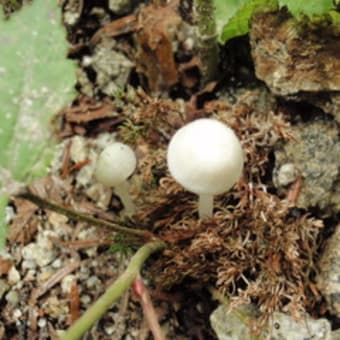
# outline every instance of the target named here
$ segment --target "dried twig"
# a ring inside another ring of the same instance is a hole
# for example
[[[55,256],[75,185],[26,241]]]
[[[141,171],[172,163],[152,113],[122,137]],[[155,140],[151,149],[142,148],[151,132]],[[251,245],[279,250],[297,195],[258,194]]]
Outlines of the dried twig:
[[[138,297],[144,312],[145,317],[155,340],[165,340],[165,337],[160,326],[156,312],[154,308],[148,291],[144,284],[143,280],[139,274],[135,280],[133,284],[134,290]]]
[[[138,236],[142,238],[147,241],[150,240],[155,239],[155,236],[150,232],[146,230],[141,230],[130,228],[123,226],[116,222],[111,222],[95,218],[59,205],[46,199],[40,197],[30,192],[20,193],[19,197],[26,199],[32,202],[42,208],[51,210],[64,215],[71,219],[75,219],[79,221],[83,221],[95,226],[110,228],[114,231],[130,235]]]

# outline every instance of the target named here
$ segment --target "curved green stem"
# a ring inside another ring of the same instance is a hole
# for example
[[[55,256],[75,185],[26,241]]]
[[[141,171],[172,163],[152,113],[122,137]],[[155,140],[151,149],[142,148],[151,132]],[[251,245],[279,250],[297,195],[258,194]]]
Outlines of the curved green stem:
[[[28,200],[42,208],[48,209],[64,215],[71,218],[85,222],[95,226],[110,228],[115,231],[118,232],[141,237],[145,240],[150,240],[155,238],[152,233],[146,230],[142,230],[130,228],[114,223],[107,221],[95,218],[79,212],[74,211],[65,207],[59,205],[49,200],[40,197],[30,192],[24,192],[17,196]]]
[[[167,245],[161,241],[156,241],[154,242],[150,242],[141,247],[132,258],[127,268],[124,272],[106,291],[76,322],[72,325],[60,339],[61,340],[76,340],[81,338],[106,312],[112,305],[130,286],[139,273],[142,266],[147,259],[151,254],[164,248]]]

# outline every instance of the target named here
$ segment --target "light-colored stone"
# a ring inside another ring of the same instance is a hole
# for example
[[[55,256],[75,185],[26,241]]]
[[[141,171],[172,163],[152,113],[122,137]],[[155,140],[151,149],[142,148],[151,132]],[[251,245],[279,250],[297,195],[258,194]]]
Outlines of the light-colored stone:
[[[125,88],[131,71],[135,64],[127,58],[123,53],[117,52],[115,45],[115,41],[111,39],[110,40],[106,39],[96,46],[94,54],[92,57],[92,66],[96,74],[96,82],[102,92],[112,97],[118,90],[118,92]]]
[[[227,306],[223,305],[219,305],[215,310],[210,316],[210,321],[211,325],[215,332],[219,340],[252,340],[252,339],[247,322],[255,312],[251,306],[242,306],[233,311],[229,311]]]
[[[328,303],[329,308],[332,314],[334,314],[338,317],[340,317],[340,246],[340,223],[336,229],[333,235],[329,239],[326,244],[322,255],[318,264],[319,269],[319,273],[317,277],[317,283],[318,287]]]
[[[275,312],[266,328],[261,334],[260,339],[281,340],[331,340],[331,327],[329,321],[325,319],[313,319],[307,315],[303,316],[301,320],[297,321],[287,314]],[[242,306],[230,312],[227,306],[221,305],[210,315],[210,320],[212,327],[216,333],[219,340],[253,340],[254,338],[250,333],[248,324],[250,320],[254,320],[257,314],[254,308],[250,305],[246,306]]]
[[[292,317],[286,314],[282,313],[275,312],[271,321],[269,325],[268,336],[270,335],[270,340],[302,340],[300,339],[309,340],[331,340],[331,327],[329,321],[325,319],[313,319],[306,315],[303,319],[299,321],[295,321]]]
[[[21,278],[19,271],[17,270],[15,266],[12,266],[9,271],[8,274],[8,280],[11,285],[15,284],[19,282]]]
[[[72,285],[76,280],[78,278],[75,275],[71,274],[64,277],[61,283],[61,287],[62,291],[65,295],[70,293]]]
[[[109,9],[114,13],[119,15],[128,13],[128,12],[132,10],[133,6],[133,4],[137,1],[131,0],[109,0]]]

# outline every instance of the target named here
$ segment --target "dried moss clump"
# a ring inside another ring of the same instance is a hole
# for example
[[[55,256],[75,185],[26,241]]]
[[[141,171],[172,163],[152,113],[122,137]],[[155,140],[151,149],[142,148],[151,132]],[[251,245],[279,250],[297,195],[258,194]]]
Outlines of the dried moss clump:
[[[154,231],[171,245],[155,262],[152,267],[157,283],[164,287],[169,287],[181,283],[187,279],[193,279],[210,284],[231,297],[234,305],[252,301],[258,305],[262,314],[262,324],[276,310],[287,310],[297,317],[301,311],[312,307],[318,296],[312,294],[314,286],[310,279],[315,274],[313,255],[316,245],[317,236],[322,225],[321,221],[312,218],[305,214],[295,214],[288,200],[283,200],[268,192],[272,187],[269,177],[272,166],[269,156],[274,144],[281,140],[290,138],[290,125],[271,99],[262,101],[263,94],[258,91],[247,91],[238,97],[234,105],[222,100],[208,103],[206,107],[196,113],[200,116],[211,116],[226,123],[234,129],[242,142],[246,158],[246,166],[243,177],[234,189],[216,198],[215,213],[212,219],[202,222],[198,221],[196,203],[196,197],[179,186],[168,174],[165,157],[167,144],[172,134],[188,120],[180,102],[174,102],[144,98],[145,107],[141,106],[130,116],[131,122],[130,126],[136,126],[145,132],[134,141],[140,159],[138,172],[135,178],[135,190],[138,194],[137,223],[145,227],[152,226]],[[123,137],[129,134],[129,129],[124,128],[120,131]],[[191,111],[190,118],[194,116]]]
[[[137,169],[131,180],[131,193],[136,204],[135,225],[150,230],[168,243],[169,247],[152,263],[151,268],[158,285],[166,288],[192,280],[217,288],[231,299],[232,305],[251,302],[256,304],[262,313],[262,319],[257,321],[257,326],[261,326],[274,311],[289,311],[297,318],[302,311],[311,310],[320,297],[314,283],[315,271],[314,253],[317,247],[317,238],[323,223],[294,208],[297,192],[288,188],[287,199],[277,196],[271,178],[274,165],[270,156],[278,143],[293,139],[292,131],[285,108],[281,109],[265,90],[243,91],[233,96],[203,103],[203,107],[197,107],[197,100],[188,101],[151,98],[141,90],[131,92],[113,103],[113,107],[119,108],[120,123],[107,121],[100,126],[117,132],[117,139],[129,144],[136,152],[138,159]],[[200,117],[212,117],[228,124],[240,138],[244,150],[246,162],[243,176],[233,189],[215,198],[215,212],[212,219],[199,222],[197,211],[197,197],[180,186],[170,177],[166,163],[167,145],[172,135],[187,122]]]

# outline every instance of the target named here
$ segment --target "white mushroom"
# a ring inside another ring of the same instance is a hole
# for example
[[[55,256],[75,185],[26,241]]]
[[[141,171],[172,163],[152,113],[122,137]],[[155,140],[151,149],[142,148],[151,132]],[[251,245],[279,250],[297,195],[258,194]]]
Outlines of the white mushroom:
[[[204,118],[192,122],[179,129],[172,138],[169,145],[167,157],[169,170],[174,179],[186,189],[199,195],[199,200],[198,209],[200,218],[211,217],[213,210],[213,195],[220,194],[230,189],[238,180],[242,173],[244,160],[242,148],[239,140],[231,128],[223,123],[213,119]]]
[[[129,186],[127,179],[135,170],[137,162],[134,151],[127,145],[117,142],[106,147],[101,153],[98,158],[95,171],[95,175],[98,181],[106,186],[113,187],[115,192],[120,198],[125,208],[125,213],[128,215],[133,215],[135,208],[129,193]]]

